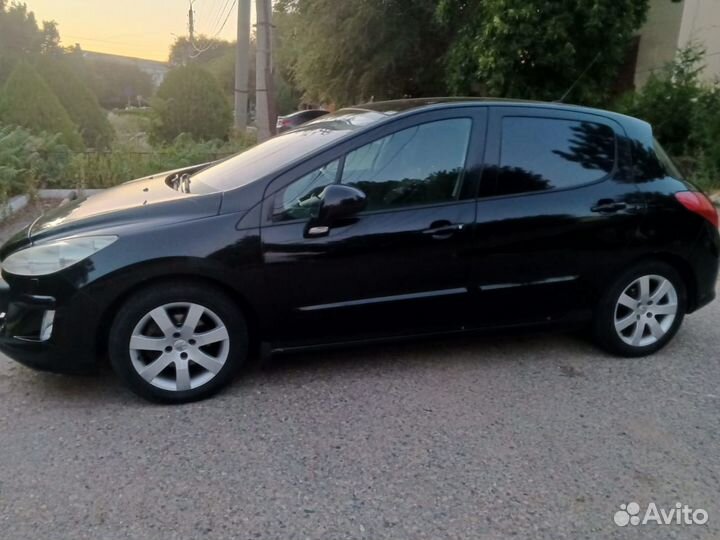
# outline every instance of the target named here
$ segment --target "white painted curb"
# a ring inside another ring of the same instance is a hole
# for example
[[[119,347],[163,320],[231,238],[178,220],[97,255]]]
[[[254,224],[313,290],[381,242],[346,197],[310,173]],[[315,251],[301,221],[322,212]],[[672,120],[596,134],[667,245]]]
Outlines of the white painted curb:
[[[65,189],[46,189],[37,191],[39,199],[68,199],[75,194],[83,194],[90,195],[102,191],[101,189],[89,189],[85,190]],[[11,198],[4,206],[0,208],[0,220],[6,219],[27,206],[30,200],[28,195],[20,195]]]

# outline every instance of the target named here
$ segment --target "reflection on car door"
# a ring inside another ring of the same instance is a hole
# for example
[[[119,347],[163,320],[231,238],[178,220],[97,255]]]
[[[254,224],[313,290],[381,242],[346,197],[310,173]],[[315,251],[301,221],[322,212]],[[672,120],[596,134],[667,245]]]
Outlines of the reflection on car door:
[[[263,252],[268,289],[272,291],[277,305],[275,326],[284,330],[273,338],[276,343],[311,342],[321,336],[325,340],[388,335],[420,331],[456,329],[462,327],[468,300],[468,251],[471,246],[475,209],[473,188],[477,178],[465,165],[476,161],[482,152],[485,123],[484,108],[464,108],[405,120],[373,137],[367,135],[360,144],[306,174],[290,173],[276,182],[283,188],[269,191],[262,231]],[[368,208],[349,223],[331,229],[326,237],[306,238],[306,223],[317,209],[324,184],[338,182],[361,189],[368,196]]]

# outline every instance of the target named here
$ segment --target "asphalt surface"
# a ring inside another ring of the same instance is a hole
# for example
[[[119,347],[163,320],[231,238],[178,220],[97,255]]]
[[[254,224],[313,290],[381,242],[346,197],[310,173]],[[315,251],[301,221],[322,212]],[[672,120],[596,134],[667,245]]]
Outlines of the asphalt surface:
[[[575,335],[541,334],[464,338],[280,357],[240,379],[219,396],[201,403],[173,407],[148,404],[121,388],[109,369],[90,377],[68,377],[34,372],[0,356],[0,539],[313,539],[473,539],[720,538],[720,302],[688,318],[675,340],[663,351],[648,359],[627,360],[610,357]],[[613,520],[614,513],[630,501],[671,509],[677,501],[709,512],[707,525],[645,525],[618,527]]]
[[[720,304],[716,303],[688,319],[673,343],[654,357],[636,360],[615,359],[573,335],[532,334],[447,340],[280,357],[235,382],[227,391],[206,402],[174,407],[147,404],[120,387],[110,371],[81,379],[40,373],[0,358],[0,537],[9,539],[156,538],[409,538],[720,538],[720,365],[718,361]],[[671,508],[676,501],[708,511],[709,521],[705,526],[616,526],[612,519],[620,504],[634,501]]]

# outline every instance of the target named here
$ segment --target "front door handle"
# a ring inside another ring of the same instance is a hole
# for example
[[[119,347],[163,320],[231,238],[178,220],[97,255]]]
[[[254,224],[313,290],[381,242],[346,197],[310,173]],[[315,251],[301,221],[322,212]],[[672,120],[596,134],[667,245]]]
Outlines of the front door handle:
[[[462,231],[464,227],[464,224],[456,223],[451,223],[447,221],[441,221],[431,224],[430,228],[423,230],[423,234],[428,235],[435,239],[444,239],[449,238],[457,232]]]
[[[623,202],[619,202],[609,199],[601,199],[596,205],[591,208],[592,213],[593,212],[605,214],[614,213],[626,209],[628,205]]]

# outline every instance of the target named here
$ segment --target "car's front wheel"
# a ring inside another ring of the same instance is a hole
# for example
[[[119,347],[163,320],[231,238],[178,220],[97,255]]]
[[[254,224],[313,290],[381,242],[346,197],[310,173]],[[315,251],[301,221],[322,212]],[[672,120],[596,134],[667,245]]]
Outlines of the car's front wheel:
[[[649,261],[638,264],[618,277],[607,290],[597,306],[594,323],[594,332],[596,340],[602,347],[611,352],[622,356],[635,357],[651,354],[665,346],[673,337],[679,328],[684,317],[687,303],[685,283],[676,270],[668,264],[658,261]]]
[[[206,286],[178,282],[144,290],[128,299],[117,314],[109,335],[109,355],[114,370],[131,389],[142,397],[156,401],[178,403],[193,401],[210,396],[229,382],[247,357],[247,328],[244,317],[238,307],[220,291]]]

